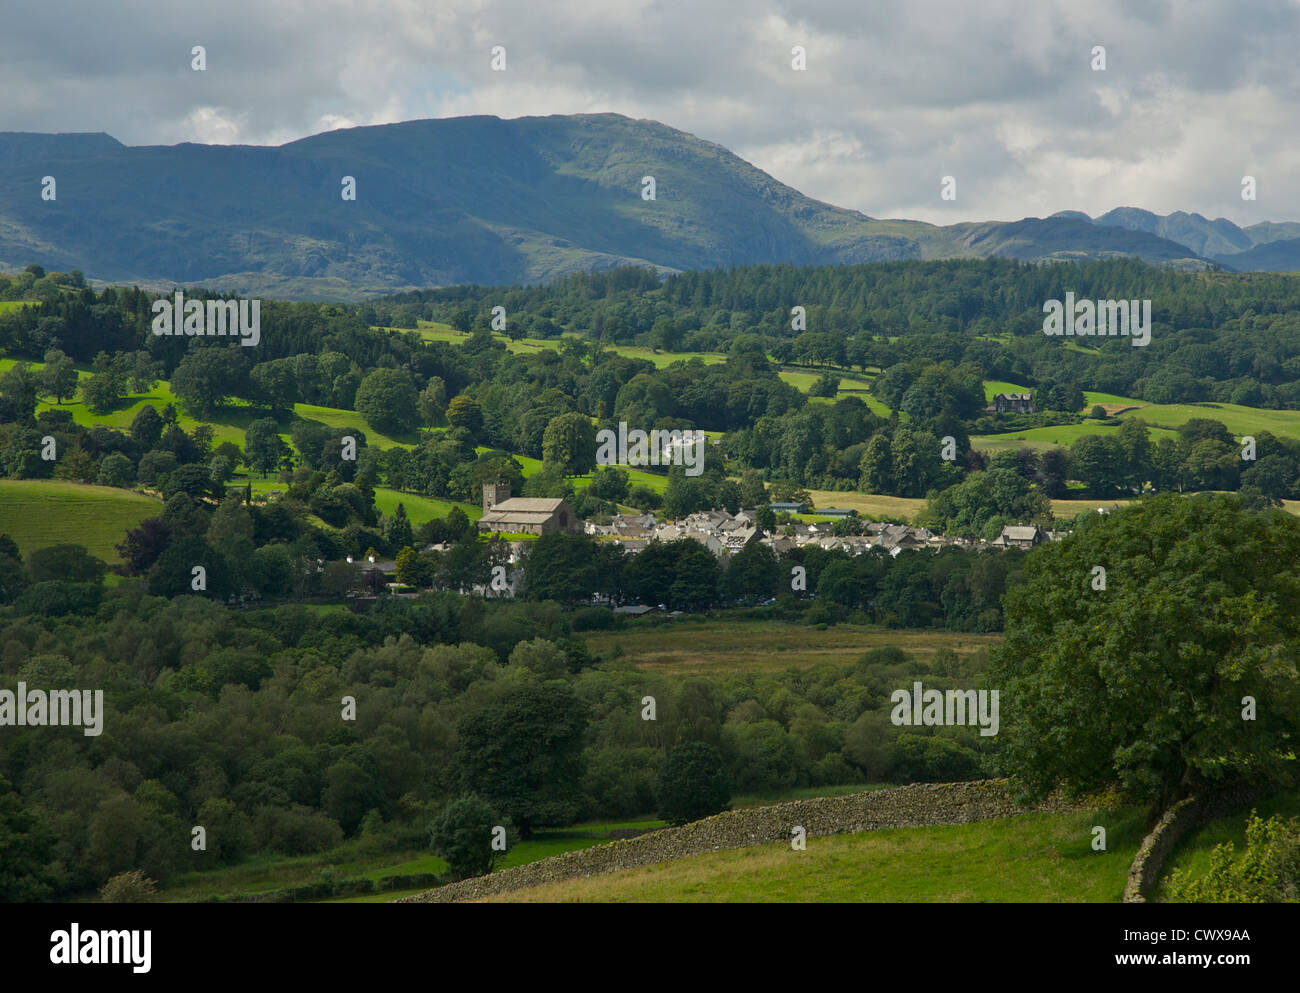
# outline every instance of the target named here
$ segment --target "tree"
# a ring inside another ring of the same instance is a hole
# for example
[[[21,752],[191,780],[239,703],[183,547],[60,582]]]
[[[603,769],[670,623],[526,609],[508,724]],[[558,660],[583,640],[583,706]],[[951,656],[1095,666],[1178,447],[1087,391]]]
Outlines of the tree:
[[[348,836],[355,834],[367,812],[385,802],[383,794],[374,777],[351,760],[341,759],[326,770],[321,800],[321,808],[337,822]]]
[[[45,366],[39,374],[40,386],[45,394],[55,396],[57,404],[61,404],[63,397],[72,395],[77,388],[78,374],[72,360],[60,350],[54,349],[45,353],[44,360]]]
[[[730,806],[730,786],[723,765],[721,754],[715,746],[699,742],[687,742],[676,747],[668,756],[661,767],[657,791],[658,813],[661,818],[679,825],[727,810]]]
[[[428,588],[432,583],[436,570],[432,560],[418,552],[411,546],[401,547],[396,557],[395,566],[395,578],[400,584],[420,588]]]
[[[41,387],[39,374],[28,362],[18,362],[0,377],[0,389],[7,398],[12,398],[23,418],[30,417]]]
[[[229,459],[224,456],[214,456],[208,464],[210,482],[214,492],[224,491],[225,483],[233,477],[234,468]]]
[[[988,683],[1016,704],[1003,713],[997,764],[1037,795],[1061,784],[1073,792],[1120,787],[1135,799],[1153,801],[1161,810],[1185,796],[1244,783],[1270,782],[1290,776],[1300,703],[1294,672],[1300,645],[1300,617],[1294,609],[1296,563],[1300,563],[1300,521],[1281,511],[1245,512],[1235,496],[1183,498],[1165,493],[1111,514],[1085,518],[1067,540],[1042,546],[1024,559],[1024,582],[1010,586],[1004,596],[1006,640],[992,649]],[[1097,566],[1105,569],[1106,590],[1092,588]],[[1258,702],[1258,712],[1243,720],[1247,696]]]
[[[161,364],[155,361],[147,351],[141,350],[130,353],[127,357],[125,370],[129,380],[129,384],[132,391],[139,394],[150,393],[162,376]]]
[[[119,487],[125,487],[130,485],[135,471],[130,459],[120,453],[114,452],[105,456],[101,461],[96,481],[99,485]]]
[[[445,411],[447,406],[446,384],[441,377],[433,376],[429,380],[425,387],[420,393],[418,400],[418,408],[422,422],[429,426],[436,427],[446,423]]]
[[[600,499],[616,503],[625,499],[628,495],[629,481],[629,475],[626,470],[616,466],[609,466],[602,468],[598,467],[594,470],[588,491]]]
[[[529,839],[535,826],[572,824],[580,815],[584,804],[582,781],[584,772],[583,737],[587,724],[587,707],[568,686],[557,681],[540,684],[525,683],[513,686],[496,699],[462,717],[457,726],[459,748],[456,761],[458,779],[465,789],[475,788],[485,800],[518,827],[522,838]]]
[[[26,903],[50,900],[56,879],[50,867],[55,857],[55,838],[31,807],[25,804],[7,779],[0,775],[0,903]]]
[[[543,460],[548,465],[556,467],[566,476],[587,474],[595,465],[596,447],[596,433],[589,417],[576,412],[562,414],[552,419],[546,428],[543,437]]]
[[[235,591],[234,573],[224,555],[207,544],[202,538],[194,536],[173,541],[157,560],[149,575],[149,591],[154,595],[172,597],[183,595],[204,596],[222,601]],[[203,567],[204,589],[195,589],[197,565]]]
[[[1004,523],[1029,523],[1046,518],[1050,511],[1049,500],[1014,471],[1009,469],[992,469],[986,472],[973,473],[960,483],[937,493],[924,512],[925,520],[940,523],[945,531],[968,537],[979,537],[994,528],[999,530]]]
[[[409,431],[416,425],[419,416],[417,391],[409,373],[404,370],[388,368],[378,368],[363,379],[356,393],[355,407],[374,429],[388,433],[401,433]]]
[[[666,317],[660,317],[654,323],[650,331],[650,340],[653,346],[664,351],[674,351],[678,350],[685,332],[682,322],[678,319]]]
[[[173,372],[170,382],[172,392],[193,411],[208,416],[231,395],[239,395],[247,390],[246,361],[238,353],[243,350],[218,347],[197,347],[189,350]]]
[[[143,520],[138,527],[127,531],[123,542],[114,547],[123,558],[130,575],[141,575],[148,571],[166,548],[170,535],[169,529],[161,517],[153,517]]]
[[[277,422],[269,418],[253,421],[247,429],[245,435],[245,456],[248,466],[264,475],[277,467],[284,449],[284,444],[280,436]]]
[[[260,363],[251,369],[250,379],[255,388],[256,398],[266,405],[272,413],[289,413],[299,397],[291,359],[282,359]]]
[[[491,872],[501,853],[493,848],[493,833],[500,821],[490,805],[474,793],[466,793],[447,805],[440,816],[429,828],[431,849],[446,861],[455,876],[462,878],[485,875]]]
[[[80,544],[61,544],[37,549],[30,553],[27,560],[27,569],[33,583],[56,581],[75,583],[101,583],[106,569],[106,563],[91,554]]]
[[[470,396],[461,394],[452,399],[446,410],[446,417],[449,423],[454,427],[464,428],[472,434],[477,434],[483,428],[483,416],[481,408],[477,400]]]
[[[390,548],[395,550],[411,545],[413,538],[413,530],[403,503],[399,502],[393,516],[385,518],[382,529],[383,535]]]
[[[112,411],[125,395],[125,379],[115,372],[104,372],[89,377],[81,383],[82,398],[88,408],[95,414],[104,414]]]
[[[183,492],[196,499],[204,497],[211,493],[221,494],[213,485],[210,470],[206,466],[196,463],[188,463],[179,466],[168,474],[161,487],[164,498],[169,498],[178,492]]]
[[[741,475],[740,490],[740,497],[743,506],[747,508],[755,508],[766,505],[768,501],[765,484],[761,473],[755,469],[748,469]]]
[[[579,603],[589,601],[593,593],[599,591],[598,560],[598,546],[588,535],[554,532],[542,536],[526,546],[525,577],[525,593],[530,600],[553,600],[563,603]]]
[[[162,435],[165,425],[155,406],[151,404],[144,404],[133,418],[129,431],[132,439],[148,446],[154,445]]]

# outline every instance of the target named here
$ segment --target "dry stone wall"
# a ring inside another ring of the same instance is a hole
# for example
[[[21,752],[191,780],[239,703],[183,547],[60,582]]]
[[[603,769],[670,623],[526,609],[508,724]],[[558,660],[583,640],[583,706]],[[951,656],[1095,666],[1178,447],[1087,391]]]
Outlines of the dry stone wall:
[[[682,826],[542,859],[536,862],[430,890],[395,901],[403,903],[463,901],[572,878],[599,875],[723,849],[790,840],[793,826],[802,826],[809,838],[890,828],[963,824],[1037,811],[1063,811],[1081,808],[1057,796],[1030,808],[1019,804],[1009,795],[1003,781],[984,781],[948,784],[916,784],[898,788],[788,802],[777,805],[726,812]]]

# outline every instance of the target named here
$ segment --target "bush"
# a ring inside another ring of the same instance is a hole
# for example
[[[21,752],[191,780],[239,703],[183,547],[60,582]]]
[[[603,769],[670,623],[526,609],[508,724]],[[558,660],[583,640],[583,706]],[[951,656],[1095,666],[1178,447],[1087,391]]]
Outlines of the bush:
[[[145,903],[152,902],[156,892],[156,883],[140,871],[134,870],[115,875],[106,882],[100,891],[101,902],[110,903]]]
[[[661,496],[643,483],[632,487],[627,496],[625,502],[641,511],[650,511],[658,508],[662,502]]]
[[[690,742],[679,746],[665,759],[660,771],[657,793],[660,817],[675,824],[683,824],[727,810],[730,806],[730,784],[724,770],[721,754],[714,746],[698,742]]]
[[[120,453],[111,453],[102,459],[96,481],[99,485],[119,487],[125,487],[129,485],[134,474],[134,468],[129,458]]]
[[[447,862],[452,872],[460,878],[489,874],[492,870],[500,852],[493,850],[493,832],[500,821],[490,805],[475,794],[469,792],[447,805],[442,814],[429,828],[430,847]]]
[[[313,854],[334,848],[343,841],[343,831],[336,822],[324,814],[301,805],[296,804],[287,809],[265,806],[256,811],[254,828],[259,846],[289,855]]]
[[[1167,886],[1164,899],[1169,902],[1214,903],[1263,903],[1300,902],[1300,820],[1281,821],[1276,815],[1264,822],[1253,809],[1246,828],[1246,847],[1239,858],[1234,859],[1235,850],[1232,841],[1216,846],[1211,853],[1211,866],[1205,876],[1197,878],[1182,869],[1175,869]]]
[[[891,775],[896,782],[953,782],[980,778],[979,756],[969,748],[944,738],[902,732],[896,739],[896,759]]]

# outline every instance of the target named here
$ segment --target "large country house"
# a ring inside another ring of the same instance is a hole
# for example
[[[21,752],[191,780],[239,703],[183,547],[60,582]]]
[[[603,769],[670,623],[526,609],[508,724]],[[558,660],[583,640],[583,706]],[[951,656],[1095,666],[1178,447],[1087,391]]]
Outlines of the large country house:
[[[1008,394],[998,393],[993,397],[993,402],[986,407],[986,411],[999,414],[1006,413],[1034,413],[1034,407],[1032,401],[1032,395],[1028,393],[1016,393]]]

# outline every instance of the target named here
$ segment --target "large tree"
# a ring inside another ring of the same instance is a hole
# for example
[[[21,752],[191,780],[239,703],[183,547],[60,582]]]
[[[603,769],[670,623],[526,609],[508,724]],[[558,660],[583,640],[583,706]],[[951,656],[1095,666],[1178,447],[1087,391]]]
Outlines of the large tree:
[[[1112,514],[1083,519],[1069,539],[1039,547],[1025,559],[1024,583],[1011,586],[1005,595],[1006,639],[992,650],[988,686],[1001,692],[1000,766],[1040,796],[1059,784],[1079,793],[1119,786],[1132,796],[1164,807],[1183,797],[1218,787],[1280,779],[1292,774],[1300,702],[1296,671],[1300,640],[1300,521],[1282,511],[1249,512],[1235,496],[1181,497],[1166,493]]]
[[[245,458],[249,467],[265,475],[279,464],[285,446],[280,436],[277,422],[269,418],[253,421],[246,430],[245,439]]]
[[[554,466],[565,475],[580,475],[589,472],[596,464],[596,433],[589,417],[577,412],[561,414],[551,419],[545,428],[542,445],[543,459],[546,464]]]
[[[53,395],[56,399],[56,403],[61,404],[62,399],[73,394],[77,388],[78,374],[72,360],[60,350],[55,349],[45,352],[44,367],[39,376],[41,388],[46,395]]]
[[[514,685],[497,699],[463,717],[457,727],[459,742],[457,773],[462,786],[477,793],[518,827],[522,838],[528,839],[536,826],[572,824],[583,810],[583,737],[587,724],[586,707],[567,685],[559,682]]]
[[[202,414],[209,414],[230,396],[247,392],[247,363],[238,350],[225,347],[196,347],[188,351],[172,374],[170,384],[173,394],[181,399],[192,411]]]
[[[375,430],[388,433],[399,433],[411,430],[419,421],[418,394],[410,374],[404,370],[381,368],[373,371],[363,379],[356,393],[355,407]]]

